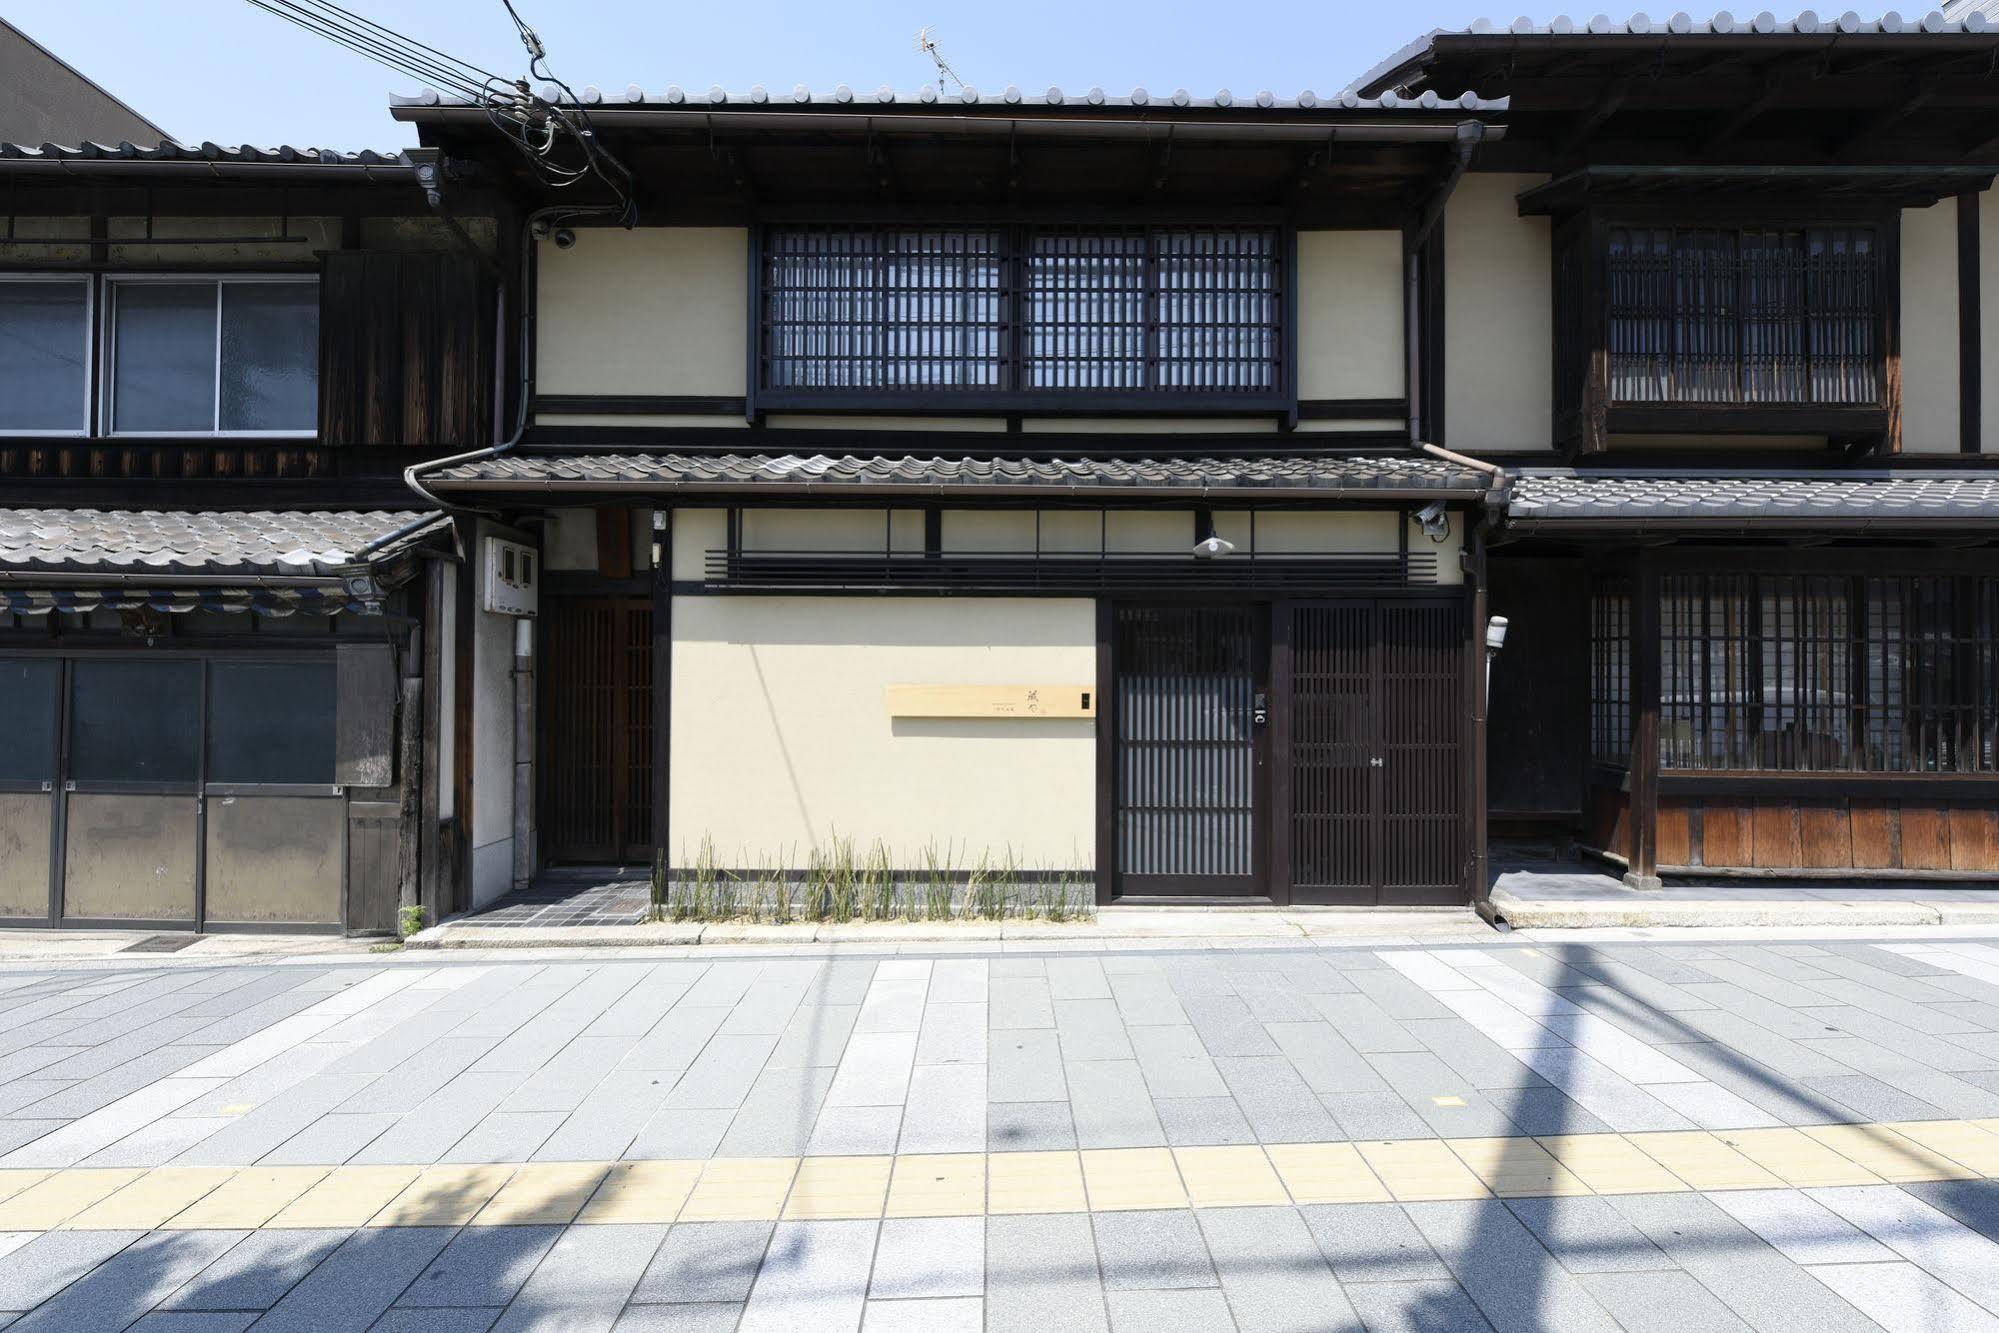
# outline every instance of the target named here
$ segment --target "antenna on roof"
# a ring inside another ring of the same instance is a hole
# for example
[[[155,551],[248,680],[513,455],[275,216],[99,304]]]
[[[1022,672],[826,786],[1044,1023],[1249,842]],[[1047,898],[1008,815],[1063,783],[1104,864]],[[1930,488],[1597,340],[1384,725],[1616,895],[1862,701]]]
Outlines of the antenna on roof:
[[[948,91],[948,82],[955,82],[961,91],[967,86],[945,58],[934,36],[934,25],[925,25],[916,36],[916,48],[920,53],[928,55],[935,64],[939,77],[940,91]]]

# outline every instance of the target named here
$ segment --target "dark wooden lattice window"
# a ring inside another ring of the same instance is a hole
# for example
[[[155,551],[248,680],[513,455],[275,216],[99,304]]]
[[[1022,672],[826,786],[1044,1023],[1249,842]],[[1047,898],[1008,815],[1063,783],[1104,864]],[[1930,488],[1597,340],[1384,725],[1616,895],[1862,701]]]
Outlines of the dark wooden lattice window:
[[[1632,582],[1626,575],[1599,576],[1592,587],[1590,610],[1590,733],[1591,757],[1598,763],[1619,767],[1629,765],[1631,726]]]
[[[1770,772],[1999,773],[1999,579],[1976,577],[1809,575],[1674,574],[1661,580],[1661,765],[1668,770]]]
[[[1882,395],[1880,246],[1872,226],[1843,225],[1769,228],[1614,226],[1607,231],[1606,267],[1610,398],[1613,403],[1859,406],[1876,404]]]
[[[1088,403],[1149,407],[1273,406],[1285,394],[1283,233],[1267,226],[1068,226],[954,227],[778,225],[764,230],[760,270],[759,399],[765,406],[951,406],[1022,410]]]

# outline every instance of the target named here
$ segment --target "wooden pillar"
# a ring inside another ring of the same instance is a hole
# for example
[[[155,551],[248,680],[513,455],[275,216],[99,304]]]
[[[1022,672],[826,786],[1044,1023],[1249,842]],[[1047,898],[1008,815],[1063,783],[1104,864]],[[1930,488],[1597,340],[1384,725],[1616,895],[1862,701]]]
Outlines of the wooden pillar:
[[[1639,551],[1634,588],[1631,671],[1632,715],[1629,781],[1629,864],[1623,882],[1636,889],[1655,889],[1662,886],[1657,873],[1657,824],[1659,753],[1660,671],[1660,582],[1657,552]]]
[[[420,623],[410,629],[399,685],[397,774],[399,803],[398,878],[398,908],[414,907],[420,904],[421,849],[425,833],[425,694],[424,687],[426,636]]]
[[[1097,904],[1111,903],[1115,874],[1116,816],[1115,784],[1116,780],[1115,747],[1116,717],[1113,670],[1114,628],[1113,603],[1107,598],[1098,598],[1096,605],[1096,809],[1095,852],[1093,874]]]
[[[1471,855],[1471,896],[1474,904],[1489,905],[1488,817],[1489,787],[1487,734],[1491,709],[1489,652],[1486,643],[1489,603],[1485,523],[1471,524],[1470,568],[1466,572],[1470,586],[1470,622],[1467,635],[1467,659],[1472,731],[1468,748],[1469,781],[1466,789],[1470,794],[1466,823]]]
[[[652,778],[651,842],[655,850],[666,849],[671,863],[668,816],[671,775],[671,711],[672,591],[672,510],[662,509],[652,512],[653,543],[650,576],[652,611],[651,665],[652,714],[651,766]]]

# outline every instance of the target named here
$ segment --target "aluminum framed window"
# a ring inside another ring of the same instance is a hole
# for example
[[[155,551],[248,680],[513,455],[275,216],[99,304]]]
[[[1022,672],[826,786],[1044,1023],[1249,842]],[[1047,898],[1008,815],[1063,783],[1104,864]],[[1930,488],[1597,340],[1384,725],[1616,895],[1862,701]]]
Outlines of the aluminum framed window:
[[[91,277],[79,274],[7,274],[0,277],[0,436],[88,436],[91,426],[92,393],[91,372],[95,314]]]
[[[120,436],[302,437],[317,433],[318,278],[308,275],[118,274],[103,278],[98,411],[104,434]]]

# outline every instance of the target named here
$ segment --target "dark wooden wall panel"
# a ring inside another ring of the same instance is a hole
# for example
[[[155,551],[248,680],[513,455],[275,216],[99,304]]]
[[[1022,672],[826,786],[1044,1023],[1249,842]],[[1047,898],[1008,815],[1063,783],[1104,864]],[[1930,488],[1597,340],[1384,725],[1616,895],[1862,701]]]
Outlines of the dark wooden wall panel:
[[[475,448],[492,442],[494,304],[492,283],[473,257],[450,252],[406,253],[333,250],[324,256],[321,286],[319,439],[328,445]]]
[[[1493,811],[1502,818],[1524,817],[1571,824],[1582,809],[1588,741],[1588,712],[1575,701],[1588,698],[1588,589],[1582,560],[1496,557],[1488,562],[1489,611],[1509,619],[1507,646],[1493,661],[1486,767]]]
[[[1694,843],[1693,822],[1698,812],[1696,807],[1677,803],[1662,803],[1658,811],[1657,826],[1658,858],[1662,864],[1687,864],[1692,859]]]

